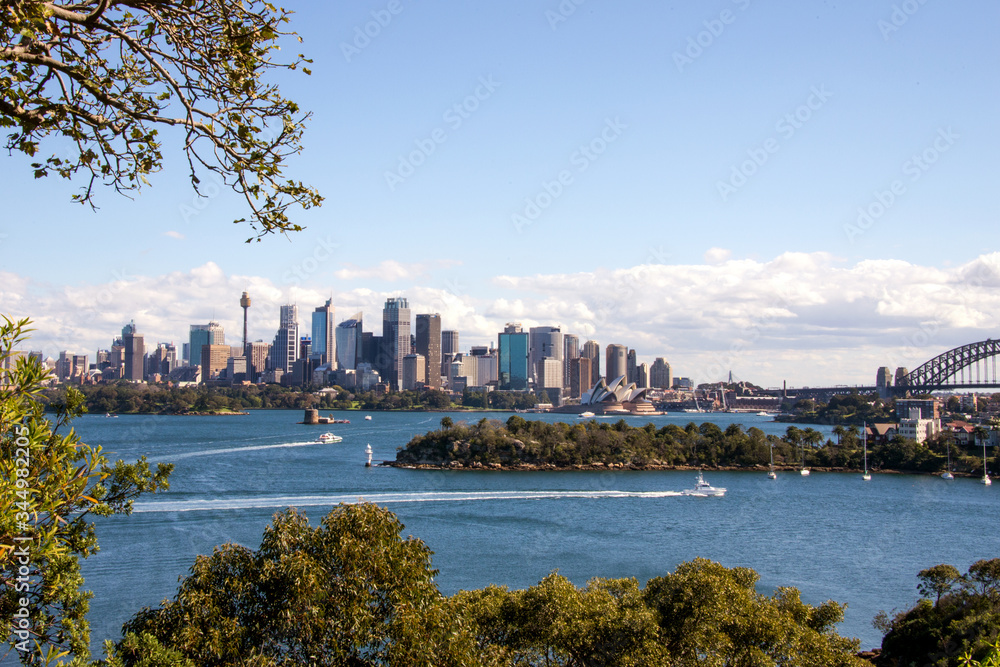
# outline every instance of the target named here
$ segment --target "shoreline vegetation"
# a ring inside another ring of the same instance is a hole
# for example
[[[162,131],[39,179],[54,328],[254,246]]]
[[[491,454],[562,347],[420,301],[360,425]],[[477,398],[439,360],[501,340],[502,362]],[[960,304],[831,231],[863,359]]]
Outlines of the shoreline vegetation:
[[[190,414],[239,413],[256,409],[376,411],[511,411],[532,408],[538,404],[538,396],[516,392],[491,392],[488,400],[483,393],[465,392],[456,405],[446,391],[434,390],[395,392],[379,396],[372,392],[351,393],[338,387],[329,388],[311,387],[294,389],[275,384],[222,387],[200,385],[195,387],[171,387],[160,385],[137,384],[122,381],[115,384],[71,386],[83,394],[85,409],[90,413],[175,415]],[[67,386],[43,390],[43,396],[50,406],[65,402]]]
[[[652,423],[632,427],[623,420],[613,423],[593,420],[575,423],[530,421],[515,414],[505,422],[483,418],[474,424],[456,423],[448,416],[441,420],[441,428],[415,437],[397,451],[396,459],[381,465],[419,469],[490,470],[699,470],[769,470],[772,449],[776,471],[796,470],[804,466],[816,471],[859,472],[864,467],[864,446],[857,429],[844,429],[835,443],[814,429],[789,426],[783,437],[765,434],[761,429],[733,424],[723,430],[714,423],[656,426]],[[959,476],[981,476],[982,460],[970,447],[968,455],[961,447],[938,439],[919,444],[898,436],[884,442],[868,443],[868,470],[875,473],[920,473],[935,474],[946,471],[946,447],[951,447],[952,472]]]

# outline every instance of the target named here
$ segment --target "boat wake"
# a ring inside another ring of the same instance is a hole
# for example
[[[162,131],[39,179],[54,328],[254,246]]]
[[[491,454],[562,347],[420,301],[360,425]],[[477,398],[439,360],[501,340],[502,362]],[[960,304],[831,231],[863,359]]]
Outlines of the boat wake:
[[[170,462],[194,457],[209,456],[219,454],[239,453],[272,449],[317,446],[324,444],[314,440],[309,441],[294,442],[265,445],[255,445],[236,447],[203,450],[177,454],[151,459],[151,462]]]
[[[684,493],[675,491],[635,492],[610,490],[606,491],[478,491],[353,494],[343,494],[300,496],[257,497],[138,502],[132,510],[137,513],[162,512],[217,511],[263,508],[330,506],[342,503],[352,504],[362,502],[373,502],[378,504],[438,502],[556,499],[647,498],[681,497]]]

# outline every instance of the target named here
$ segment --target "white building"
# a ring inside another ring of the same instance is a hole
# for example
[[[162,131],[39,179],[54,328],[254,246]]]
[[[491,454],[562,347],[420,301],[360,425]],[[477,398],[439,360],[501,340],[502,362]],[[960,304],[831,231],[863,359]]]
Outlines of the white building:
[[[402,380],[402,388],[404,391],[409,390],[413,390],[426,384],[426,359],[424,355],[413,353],[403,357]]]
[[[496,354],[487,354],[485,355],[479,355],[472,357],[476,365],[476,384],[473,386],[484,386],[492,382],[498,382],[498,362]]]
[[[919,443],[923,442],[941,431],[941,425],[939,419],[908,418],[899,420],[899,429],[898,433],[905,438],[911,439]]]
[[[551,389],[561,389],[563,385],[563,363],[561,359],[551,358],[545,358],[538,361],[536,365],[536,380],[538,388]]]

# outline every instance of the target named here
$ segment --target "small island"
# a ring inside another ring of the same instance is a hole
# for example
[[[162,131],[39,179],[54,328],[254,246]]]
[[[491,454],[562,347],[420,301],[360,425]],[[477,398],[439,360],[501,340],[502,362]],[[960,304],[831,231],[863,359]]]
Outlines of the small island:
[[[770,467],[772,450],[775,469],[796,469],[804,465],[815,470],[860,471],[864,464],[864,444],[854,431],[847,431],[834,442],[813,429],[789,426],[784,437],[765,434],[761,429],[733,424],[724,430],[714,423],[656,426],[651,423],[641,426],[629,426],[623,419],[613,423],[593,420],[572,423],[531,421],[514,414],[506,422],[484,419],[470,425],[445,416],[439,429],[415,437],[404,447],[399,448],[395,459],[382,465],[411,468],[471,470],[649,470],[704,468],[739,470],[758,470]],[[876,472],[936,473],[945,471],[947,458],[944,449],[937,451],[937,444],[917,443],[897,436],[885,443],[868,443],[868,468]],[[952,445],[951,460],[957,475],[981,473],[983,460]]]
[[[188,410],[177,412],[163,412],[157,413],[162,415],[191,416],[241,416],[250,415],[248,411],[235,410],[227,408],[214,408],[216,409],[198,410]]]

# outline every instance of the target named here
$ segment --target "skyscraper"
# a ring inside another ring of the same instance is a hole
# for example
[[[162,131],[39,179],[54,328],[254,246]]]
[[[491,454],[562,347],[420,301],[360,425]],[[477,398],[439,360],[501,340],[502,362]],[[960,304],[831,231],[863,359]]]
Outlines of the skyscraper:
[[[649,388],[649,366],[644,362],[638,365],[636,371],[636,377],[635,382],[638,388]]]
[[[457,354],[459,351],[459,332],[453,330],[441,331],[441,336],[442,340],[441,345],[441,355]]]
[[[124,355],[123,374],[123,379],[139,382],[144,380],[145,357],[144,342],[144,337],[137,333],[136,325],[133,320],[122,329],[122,338]]]
[[[57,377],[60,382],[65,382],[72,376],[72,354],[67,351],[60,351],[58,359],[56,363],[56,373]]]
[[[383,311],[382,359],[384,371],[381,376],[387,381],[393,389],[398,390],[402,383],[402,358],[411,353],[411,317],[407,299],[401,298],[387,298]]]
[[[564,387],[570,387],[570,360],[580,357],[580,350],[579,337],[572,334],[564,334],[563,341]]]
[[[601,366],[600,359],[601,349],[599,343],[593,340],[589,340],[584,344],[581,356],[591,359],[591,380],[588,389],[597,383],[601,376]]]
[[[262,341],[248,342],[247,349],[247,369],[248,379],[252,382],[259,382],[261,374],[265,372],[267,364],[267,360],[270,354],[271,345]]]
[[[342,322],[336,327],[336,352],[337,368],[347,370],[355,370],[362,354],[362,340],[363,328],[362,312],[359,311],[349,319]]]
[[[201,364],[202,354],[202,347],[205,345],[225,345],[225,336],[223,327],[217,322],[211,321],[205,325],[194,324],[190,325],[188,354],[188,361],[190,365],[197,365]]]
[[[213,345],[202,345],[201,358],[201,379],[203,383],[219,379],[221,371],[225,370],[229,359],[231,355],[231,347],[224,345]]]
[[[332,305],[332,299],[328,299],[324,306],[317,307],[312,315],[311,338],[312,345],[310,354],[317,358],[318,364],[329,363],[333,366],[336,361],[336,343],[334,319],[335,309]]]
[[[417,314],[415,321],[416,330],[415,335],[415,350],[417,354],[422,355],[425,362],[424,381],[429,389],[441,389],[441,366],[442,348],[441,321],[440,314],[434,314]]]
[[[609,344],[606,348],[606,372],[605,377],[607,382],[611,383],[619,377],[627,376],[627,349],[625,345]]]
[[[663,358],[656,358],[649,372],[649,385],[656,388],[671,389],[673,382],[673,378],[670,364]]]
[[[562,362],[563,356],[563,341],[560,327],[541,326],[529,328],[529,365],[537,385],[541,379],[537,374],[538,362],[544,359],[556,359]]]
[[[280,309],[280,324],[270,351],[271,362],[269,367],[273,370],[279,370],[283,373],[291,373],[294,369],[294,365],[298,358],[299,346],[299,331],[296,305],[282,305]]]
[[[633,349],[628,349],[626,360],[626,379],[627,383],[637,383],[637,352]]]
[[[160,343],[155,350],[149,357],[147,368],[148,374],[159,374],[164,376],[169,374],[177,365],[176,346],[172,343]]]
[[[582,356],[569,360],[570,369],[569,394],[569,398],[580,398],[583,392],[588,391],[593,385],[591,382],[591,362],[590,358]]]
[[[424,373],[426,369],[426,361],[422,354],[416,353],[411,353],[402,358],[402,373],[401,386],[402,390],[413,390],[422,387],[426,382],[426,377]]]
[[[498,334],[498,387],[502,390],[525,391],[528,387],[529,370],[528,333],[522,332],[520,323],[508,323],[502,333]]]

